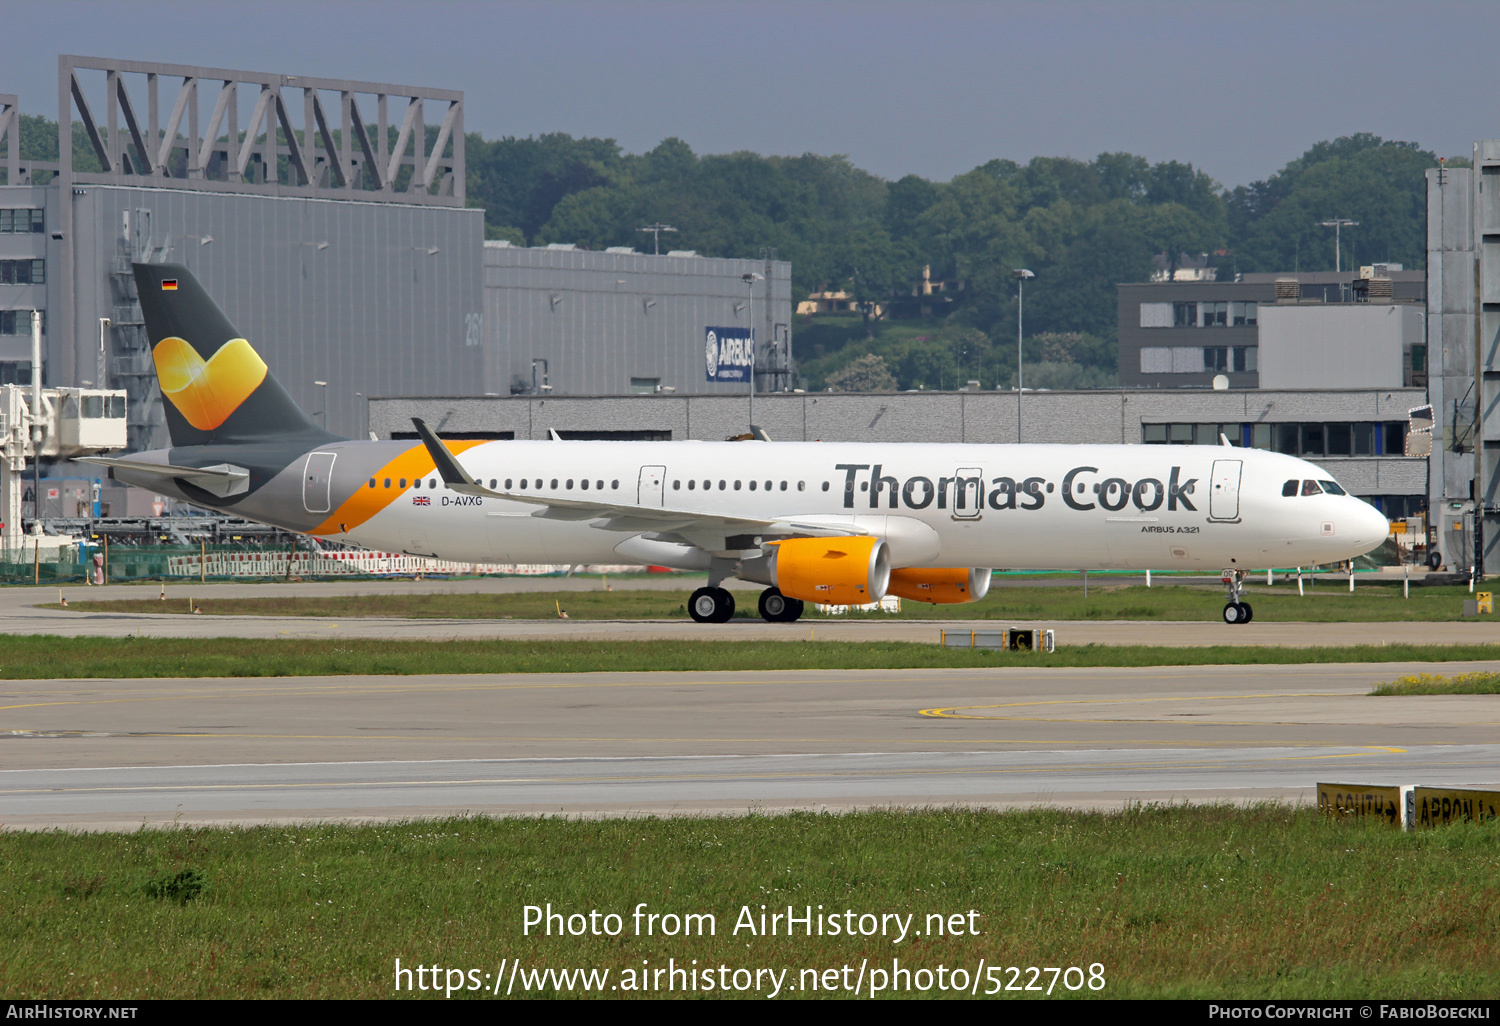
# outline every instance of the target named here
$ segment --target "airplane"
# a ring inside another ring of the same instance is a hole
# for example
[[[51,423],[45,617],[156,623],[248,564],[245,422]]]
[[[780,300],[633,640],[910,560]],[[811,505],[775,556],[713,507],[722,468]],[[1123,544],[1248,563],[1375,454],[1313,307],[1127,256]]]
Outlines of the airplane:
[[[975,602],[988,592],[992,568],[1220,570],[1226,587],[1225,623],[1249,623],[1254,611],[1241,595],[1246,572],[1256,568],[1330,564],[1352,559],[1386,540],[1388,521],[1371,505],[1347,494],[1326,470],[1290,455],[1228,446],[1198,446],[727,441],[445,441],[417,418],[418,441],[346,440],[319,427],[300,410],[251,346],[184,265],[136,263],[134,274],[163,398],[171,448],[79,460],[107,467],[111,477],[205,507],[350,546],[460,561],[577,564],[615,561],[708,572],[708,584],[692,593],[687,610],[697,622],[726,623],[736,610],[726,579],[763,584],[757,611],[767,622],[795,622],[807,603],[866,604],[890,594],[939,605]]]

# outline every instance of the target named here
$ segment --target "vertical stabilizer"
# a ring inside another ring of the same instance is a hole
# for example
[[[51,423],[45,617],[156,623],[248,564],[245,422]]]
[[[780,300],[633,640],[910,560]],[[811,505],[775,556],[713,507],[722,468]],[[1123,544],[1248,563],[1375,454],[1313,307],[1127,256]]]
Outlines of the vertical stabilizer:
[[[133,268],[173,447],[255,443],[304,439],[313,444],[335,437],[313,423],[287,394],[249,342],[234,327],[194,276],[182,265],[136,263]]]

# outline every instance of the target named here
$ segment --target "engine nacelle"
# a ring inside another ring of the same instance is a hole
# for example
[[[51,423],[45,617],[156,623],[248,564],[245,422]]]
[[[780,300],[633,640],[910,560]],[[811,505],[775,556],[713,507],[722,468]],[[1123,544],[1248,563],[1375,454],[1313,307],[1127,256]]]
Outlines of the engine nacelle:
[[[891,571],[887,592],[907,599],[935,604],[953,604],[977,601],[987,594],[991,578],[991,569],[943,568],[898,568]]]
[[[847,605],[865,604],[878,601],[885,595],[891,574],[889,550],[883,540],[868,536],[842,536],[823,538],[799,538],[772,543],[770,561],[772,583],[786,596],[815,603]]]

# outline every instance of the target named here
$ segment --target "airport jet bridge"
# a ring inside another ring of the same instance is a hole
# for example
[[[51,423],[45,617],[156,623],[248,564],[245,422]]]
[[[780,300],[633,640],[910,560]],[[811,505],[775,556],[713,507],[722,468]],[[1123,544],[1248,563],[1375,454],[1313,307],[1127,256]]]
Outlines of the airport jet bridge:
[[[3,457],[0,461],[0,498],[4,498],[0,524],[0,547],[8,551],[21,548],[25,543],[22,526],[22,502],[28,461],[40,459],[62,459],[117,450],[126,446],[126,392],[122,390],[39,387],[40,375],[34,370],[40,366],[40,318],[33,314],[33,384],[29,386],[7,384],[0,387],[0,437],[3,441]],[[34,518],[33,533],[40,533],[40,518]],[[59,539],[51,539],[41,547],[52,548]]]

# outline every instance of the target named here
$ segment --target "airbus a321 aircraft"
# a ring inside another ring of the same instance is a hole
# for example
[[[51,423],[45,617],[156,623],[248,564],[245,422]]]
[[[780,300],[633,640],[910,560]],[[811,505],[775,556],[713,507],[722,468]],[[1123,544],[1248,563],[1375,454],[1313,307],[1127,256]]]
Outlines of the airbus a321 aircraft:
[[[317,427],[294,402],[185,266],[136,264],[134,270],[173,447],[114,458],[89,458],[119,480],[285,529],[356,546],[460,561],[576,564],[620,561],[708,572],[708,585],[694,592],[688,610],[698,622],[725,622],[735,611],[726,578],[764,584],[758,611],[767,621],[796,621],[806,602],[869,603],[889,594],[932,603],[970,603],[986,595],[992,568],[1224,570],[1226,623],[1247,623],[1254,613],[1240,597],[1244,573],[1250,569],[1333,563],[1353,558],[1383,543],[1389,526],[1377,509],[1345,493],[1326,470],[1287,455],[1227,446],[741,442],[443,441],[417,419],[420,442],[345,440]]]

